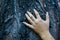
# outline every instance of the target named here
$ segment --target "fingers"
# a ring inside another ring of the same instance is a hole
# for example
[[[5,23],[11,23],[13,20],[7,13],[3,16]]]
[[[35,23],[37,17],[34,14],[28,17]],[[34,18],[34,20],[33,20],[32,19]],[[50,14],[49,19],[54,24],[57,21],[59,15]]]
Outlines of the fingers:
[[[25,22],[22,23],[25,24],[25,25],[31,27],[29,28],[33,28],[33,26],[32,25]]]
[[[50,21],[49,20],[49,16],[47,11],[46,13],[46,20]]]
[[[35,24],[34,23],[30,17],[29,18],[28,14],[24,14],[26,15],[26,17],[31,24]]]
[[[41,18],[38,12],[36,12],[38,11],[34,9],[35,14],[38,19],[40,18],[41,20]]]
[[[27,11],[28,14],[30,18],[34,21],[35,21],[35,17],[29,12]]]

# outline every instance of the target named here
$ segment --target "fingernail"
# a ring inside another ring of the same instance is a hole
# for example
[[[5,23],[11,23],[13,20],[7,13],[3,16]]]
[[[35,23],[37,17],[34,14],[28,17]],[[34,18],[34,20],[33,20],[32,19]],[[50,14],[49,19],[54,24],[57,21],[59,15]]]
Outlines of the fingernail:
[[[45,13],[48,15],[48,12]]]
[[[29,11],[26,12],[29,13]]]
[[[28,16],[30,13],[28,10],[27,12]]]
[[[34,11],[36,10],[34,9],[33,9]]]
[[[25,15],[26,15],[26,14],[25,13]]]
[[[25,23],[23,22],[22,22],[23,24]]]

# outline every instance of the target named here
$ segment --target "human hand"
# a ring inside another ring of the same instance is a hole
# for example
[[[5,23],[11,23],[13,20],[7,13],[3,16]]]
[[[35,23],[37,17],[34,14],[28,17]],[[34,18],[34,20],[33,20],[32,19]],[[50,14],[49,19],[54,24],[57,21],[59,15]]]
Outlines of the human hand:
[[[26,22],[22,22],[27,26],[28,26],[34,30],[36,32],[40,34],[44,32],[49,31],[49,16],[47,11],[46,14],[46,20],[45,21],[41,19],[41,18],[38,12],[36,12],[38,11],[34,9],[35,14],[36,18],[29,12],[27,10],[27,14],[26,15],[25,13],[26,17],[31,24],[30,24]]]

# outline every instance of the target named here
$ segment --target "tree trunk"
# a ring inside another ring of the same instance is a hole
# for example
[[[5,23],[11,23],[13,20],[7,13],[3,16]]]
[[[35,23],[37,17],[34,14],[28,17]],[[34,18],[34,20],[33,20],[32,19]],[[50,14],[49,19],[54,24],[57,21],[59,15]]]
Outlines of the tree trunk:
[[[60,8],[58,4],[58,1],[56,0],[44,0],[44,3],[41,2],[41,0],[0,0],[0,40],[41,40],[41,38],[39,36],[33,29],[29,28],[23,24],[21,23],[24,21],[28,22],[29,23],[25,16],[25,13],[28,11],[32,12],[32,13],[35,17],[33,9],[36,9],[39,13],[43,20],[45,20],[45,17],[46,11],[49,12],[50,20],[50,32],[55,39],[58,40],[60,39],[58,35],[60,35],[59,32],[60,34],[60,26],[59,28],[60,20],[60,15],[59,17],[60,13]]]

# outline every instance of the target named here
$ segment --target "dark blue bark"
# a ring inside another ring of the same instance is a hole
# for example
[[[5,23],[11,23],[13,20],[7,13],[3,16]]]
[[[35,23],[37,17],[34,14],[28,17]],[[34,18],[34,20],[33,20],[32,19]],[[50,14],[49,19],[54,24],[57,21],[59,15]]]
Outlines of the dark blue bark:
[[[29,23],[25,16],[25,14],[28,10],[29,11],[34,15],[34,13],[33,9],[36,9],[39,13],[42,19],[45,20],[45,15],[46,13],[44,12],[48,11],[49,12],[50,20],[50,32],[53,36],[53,37],[57,39],[55,40],[59,40],[59,36],[57,35],[60,35],[59,32],[60,28],[59,30],[59,26],[60,20],[59,22],[60,17],[59,19],[60,15],[59,17],[60,12],[60,8],[58,4],[58,1],[56,0],[45,0],[43,4],[41,1],[42,0],[1,0],[1,4],[2,2],[0,9],[0,15],[1,13],[0,18],[1,16],[0,20],[3,20],[1,21],[0,22],[0,27],[1,25],[0,30],[0,40],[41,40],[41,39],[37,33],[36,32],[35,33],[33,29],[29,28],[23,24],[21,23],[24,21],[28,22]]]

